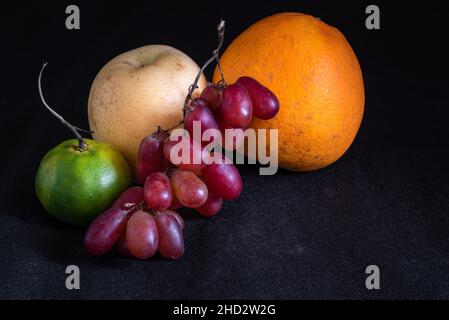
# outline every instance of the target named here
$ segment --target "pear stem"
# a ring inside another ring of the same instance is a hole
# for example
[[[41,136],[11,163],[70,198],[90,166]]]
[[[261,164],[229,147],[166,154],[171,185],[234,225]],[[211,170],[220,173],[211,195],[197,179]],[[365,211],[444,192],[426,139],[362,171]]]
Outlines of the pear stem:
[[[82,132],[93,133],[92,131],[81,129],[72,125],[67,121],[59,114],[47,104],[43,95],[42,86],[41,84],[43,72],[48,63],[44,62],[38,77],[38,87],[41,100],[45,107],[58,119],[73,133],[78,141],[78,151],[82,151],[86,149],[87,145],[79,132],[80,131]]]

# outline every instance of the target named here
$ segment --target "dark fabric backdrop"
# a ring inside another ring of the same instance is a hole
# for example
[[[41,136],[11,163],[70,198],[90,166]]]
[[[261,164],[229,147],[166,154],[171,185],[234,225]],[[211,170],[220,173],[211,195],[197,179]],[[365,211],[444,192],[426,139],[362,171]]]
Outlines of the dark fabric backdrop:
[[[412,298],[449,298],[449,226],[448,79],[447,20],[443,6],[436,1],[419,2],[373,1],[381,9],[381,30],[369,31],[365,27],[367,1],[304,1],[212,2],[206,3],[161,1],[91,2],[74,1],[81,8],[81,31],[68,31],[64,26],[68,1],[46,1],[3,5],[0,19],[2,46],[1,100],[0,233],[0,298],[70,299],[74,298],[223,299],[229,298],[266,299],[367,298],[371,299]],[[259,176],[257,166],[240,166],[245,190],[238,200],[226,203],[221,213],[210,219],[194,216],[188,220],[185,232],[186,251],[183,258],[175,262],[157,258],[145,261],[121,258],[115,252],[101,258],[89,257],[82,248],[83,229],[60,223],[46,214],[34,194],[34,176],[40,160],[49,149],[72,135],[43,108],[38,97],[37,76],[43,60],[50,62],[44,84],[47,100],[68,119],[82,127],[87,127],[87,99],[91,83],[101,67],[119,53],[147,44],[164,43],[184,51],[198,63],[205,61],[216,44],[215,26],[221,17],[227,21],[226,46],[249,25],[265,16],[282,11],[299,11],[317,16],[343,32],[359,57],[366,84],[366,111],[358,137],[344,157],[330,167],[312,173],[295,173],[282,170],[275,176]],[[381,273],[381,290],[369,292],[365,287],[365,267],[371,264],[379,265]],[[70,264],[79,265],[81,272],[81,290],[68,291],[65,287],[65,267]]]

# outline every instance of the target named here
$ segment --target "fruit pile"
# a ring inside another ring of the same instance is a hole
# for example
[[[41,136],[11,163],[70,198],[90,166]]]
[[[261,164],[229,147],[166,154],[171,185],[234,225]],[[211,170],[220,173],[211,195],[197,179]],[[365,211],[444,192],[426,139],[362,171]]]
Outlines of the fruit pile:
[[[223,200],[236,199],[242,191],[242,179],[237,169],[223,153],[223,148],[229,152],[242,150],[245,134],[265,129],[279,128],[279,167],[296,171],[308,171],[325,167],[340,158],[352,143],[362,120],[365,100],[363,78],[357,58],[346,39],[338,30],[311,16],[299,13],[279,13],[255,23],[232,42],[220,60],[219,55],[224,36],[224,21],[218,25],[218,46],[209,60],[202,66],[188,90],[181,113],[185,90],[198,69],[196,63],[180,50],[164,45],[148,45],[119,55],[102,68],[93,83],[89,97],[88,110],[90,130],[83,130],[71,124],[48,105],[44,98],[41,81],[46,62],[42,67],[38,79],[39,94],[45,108],[70,130],[76,138],[62,142],[47,153],[39,165],[35,183],[36,195],[48,213],[62,221],[81,226],[90,225],[85,236],[84,246],[91,255],[103,255],[114,247],[123,255],[146,259],[158,252],[165,258],[178,259],[184,252],[183,230],[185,221],[175,210],[185,207],[194,209],[202,216],[212,216],[221,210]],[[217,64],[212,82],[207,85],[203,72],[214,60]],[[142,137],[155,129],[156,125],[169,126],[176,122],[177,126],[165,130],[160,127],[141,141]],[[140,186],[131,187],[132,173],[129,164],[134,168],[134,177]],[[279,113],[279,99],[258,80],[276,92],[283,106]],[[95,140],[83,139],[81,132],[92,134]],[[230,84],[226,84],[224,72]]]
[[[183,207],[192,208],[204,216],[212,216],[221,210],[223,200],[237,199],[242,191],[242,179],[237,168],[225,158],[223,154],[216,151],[216,140],[206,141],[201,138],[206,131],[212,132],[225,133],[226,129],[237,129],[244,130],[250,123],[254,116],[261,119],[272,119],[279,111],[279,102],[275,95],[253,78],[241,77],[233,84],[226,84],[224,77],[216,84],[209,84],[202,92],[199,98],[193,98],[193,92],[197,87],[198,80],[203,71],[211,62],[216,61],[220,69],[218,54],[223,41],[223,24],[218,28],[219,36],[219,45],[212,58],[207,61],[200,71],[195,81],[191,86],[183,108],[185,135],[175,137],[169,133],[175,128],[165,130],[159,127],[156,131],[143,139],[138,150],[136,168],[136,179],[141,186],[130,187],[113,203],[112,207],[97,217],[90,225],[85,236],[84,244],[87,251],[93,255],[103,255],[116,246],[120,254],[143,259],[151,257],[158,251],[165,258],[176,259],[183,255],[184,250],[183,231],[185,223],[182,217],[175,210]],[[237,149],[244,140],[233,140],[232,149]],[[195,139],[194,126],[200,127],[200,138]]]

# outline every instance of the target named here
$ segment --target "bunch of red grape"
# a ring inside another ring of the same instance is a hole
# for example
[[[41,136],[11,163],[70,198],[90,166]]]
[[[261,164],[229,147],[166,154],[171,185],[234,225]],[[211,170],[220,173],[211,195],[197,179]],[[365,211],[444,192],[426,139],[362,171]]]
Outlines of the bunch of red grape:
[[[137,182],[145,187],[135,186],[125,191],[115,202],[112,207],[94,220],[86,233],[84,244],[87,251],[93,255],[103,255],[116,245],[119,252],[124,256],[132,256],[143,259],[151,257],[158,251],[165,258],[176,259],[183,255],[184,250],[183,231],[185,223],[183,219],[175,210],[184,207],[192,208],[204,216],[213,216],[221,209],[223,200],[231,200],[237,198],[242,190],[242,180],[238,170],[233,164],[226,162],[223,155],[218,155],[222,161],[210,163],[206,160],[214,154],[204,147],[204,142],[193,139],[193,123],[198,120],[202,133],[208,129],[214,129],[222,132],[226,129],[245,129],[251,121],[253,116],[263,119],[269,119],[275,116],[279,109],[278,99],[271,91],[252,78],[240,77],[235,84],[209,84],[202,92],[199,98],[191,99],[185,108],[184,126],[189,135],[171,140],[169,131],[160,129],[143,139],[138,150],[136,169]],[[178,145],[178,162],[172,161],[172,149]],[[183,151],[189,153],[183,158]]]
[[[223,200],[237,199],[242,191],[242,179],[237,168],[217,150],[216,136],[228,138],[227,132],[235,130],[241,134],[232,136],[231,144],[225,143],[224,146],[235,150],[241,146],[244,138],[243,132],[252,120],[253,116],[263,119],[273,118],[279,111],[279,102],[274,93],[251,77],[241,77],[234,84],[226,85],[218,56],[224,38],[224,20],[217,27],[219,44],[213,55],[200,70],[190,89],[183,108],[184,118],[183,122],[185,130],[181,136],[170,135],[170,130],[164,130],[160,127],[153,133],[142,140],[137,154],[136,177],[139,185],[126,190],[114,203],[111,208],[97,217],[88,228],[84,241],[85,248],[91,255],[101,255],[107,253],[116,245],[120,254],[145,259],[154,255],[157,250],[165,258],[176,259],[182,256],[184,252],[183,228],[185,224],[183,219],[175,210],[183,207],[192,208],[204,216],[213,216],[221,209]],[[192,98],[203,70],[213,61],[217,61],[222,80],[217,84],[209,84],[202,92],[199,98]],[[208,139],[204,137],[211,132],[219,133]],[[193,133],[198,126],[199,130],[199,138]]]
[[[172,259],[176,259],[183,255],[184,249],[184,244],[182,232],[184,228],[184,221],[182,217],[174,211],[166,209],[162,211],[152,211],[148,212],[148,208],[144,203],[145,196],[144,189],[139,186],[135,186],[128,189],[115,201],[111,208],[99,216],[92,222],[85,235],[84,244],[87,251],[93,255],[101,255],[106,253],[112,249],[115,243],[120,254],[126,257],[136,257],[142,259],[151,258],[158,250],[163,257]]]

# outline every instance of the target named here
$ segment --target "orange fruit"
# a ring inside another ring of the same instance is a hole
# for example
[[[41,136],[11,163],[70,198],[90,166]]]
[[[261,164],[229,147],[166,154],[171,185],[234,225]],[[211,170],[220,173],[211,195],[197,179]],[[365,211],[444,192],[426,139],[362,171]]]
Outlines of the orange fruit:
[[[254,119],[249,127],[256,128],[279,128],[279,166],[293,171],[309,171],[325,167],[340,158],[352,143],[360,126],[364,110],[364,86],[361,70],[356,56],[344,36],[335,28],[311,16],[299,13],[280,13],[263,19],[252,25],[235,39],[222,55],[221,62],[227,83],[233,83],[241,76],[251,76],[270,89],[278,96],[280,103],[280,110],[277,116],[270,120]],[[218,70],[214,71],[214,83],[220,79]]]

